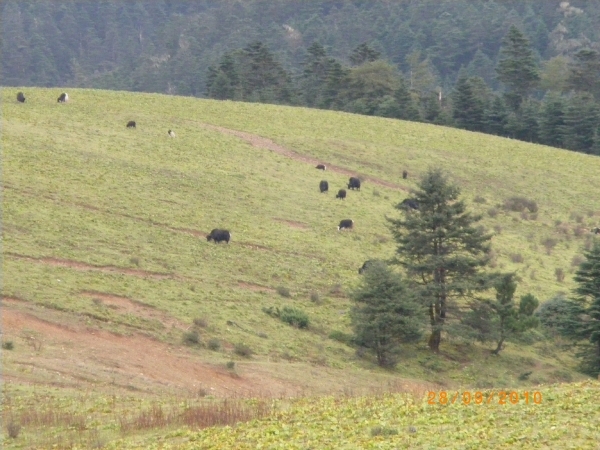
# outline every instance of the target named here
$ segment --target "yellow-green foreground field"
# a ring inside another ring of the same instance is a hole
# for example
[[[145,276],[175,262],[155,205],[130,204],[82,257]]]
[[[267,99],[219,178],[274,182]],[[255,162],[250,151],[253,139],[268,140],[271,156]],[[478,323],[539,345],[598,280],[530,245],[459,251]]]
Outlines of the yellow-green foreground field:
[[[395,249],[385,220],[430,166],[446,168],[474,212],[484,214],[483,224],[494,231],[495,269],[517,272],[521,279],[516,296],[531,292],[543,301],[573,288],[572,273],[600,218],[600,201],[593,188],[600,183],[600,158],[485,135],[421,124],[317,110],[109,91],[69,90],[69,103],[56,104],[60,90],[31,88],[2,89],[3,266],[2,297],[3,446],[13,448],[131,446],[167,433],[169,446],[200,449],[208,439],[218,448],[327,448],[396,448],[409,444],[419,448],[466,448],[477,441],[493,448],[526,442],[532,448],[553,448],[554,438],[568,448],[593,448],[589,437],[598,431],[598,384],[540,388],[539,384],[585,380],[574,370],[576,362],[567,348],[541,339],[528,346],[509,343],[500,357],[491,357],[488,346],[456,339],[443,341],[441,355],[430,355],[424,343],[406,347],[398,368],[392,372],[379,370],[370,358],[361,358],[339,337],[350,332],[347,294],[360,280],[357,271],[365,259],[391,257]],[[425,392],[458,389],[508,389],[544,393],[541,405],[427,406]],[[264,417],[231,430],[173,431],[206,425],[204,408],[224,408],[220,398],[234,398],[218,423]],[[289,306],[304,310],[310,318],[309,330],[295,329],[264,313],[263,308]],[[508,211],[501,206],[513,195],[536,201],[538,213]],[[360,192],[349,191],[345,201],[333,198],[351,174],[365,178]],[[215,245],[204,238],[214,227],[232,230],[232,243]],[[345,399],[289,400],[289,398],[343,393]],[[355,220],[354,231],[337,233],[336,225],[347,217]],[[359,397],[361,393],[410,392],[408,396]],[[321,179],[329,180],[330,191],[322,195],[317,188]],[[27,104],[16,103],[17,91],[26,92]],[[325,172],[314,169],[318,161],[329,165]],[[125,129],[129,120],[137,121],[137,129]],[[370,436],[378,425],[385,436]],[[110,443],[125,436],[128,444]],[[260,398],[248,404],[241,397]]]

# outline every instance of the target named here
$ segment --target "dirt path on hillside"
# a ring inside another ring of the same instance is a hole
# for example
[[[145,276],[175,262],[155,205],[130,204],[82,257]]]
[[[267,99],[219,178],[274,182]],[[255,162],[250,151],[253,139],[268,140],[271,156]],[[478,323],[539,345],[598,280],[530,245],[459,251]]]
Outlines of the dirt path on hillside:
[[[330,164],[318,159],[304,155],[275,143],[270,139],[246,132],[231,129],[219,126],[203,123],[202,126],[209,129],[235,136],[242,139],[255,147],[269,150],[292,159],[314,165],[321,164],[325,164],[328,171],[338,173],[349,176],[357,176],[356,172],[343,167]],[[363,181],[366,181],[372,184],[403,191],[409,191],[409,189],[394,183],[390,182],[374,177],[366,176]]]
[[[108,273],[117,273],[145,278],[164,279],[172,279],[179,278],[178,275],[147,271],[139,269],[135,269],[112,266],[97,266],[79,261],[63,259],[54,257],[45,257],[37,258],[10,252],[5,252],[4,255],[12,258],[30,261],[38,263],[47,264],[52,266],[65,267],[83,271],[98,271]]]
[[[5,382],[25,383],[114,393],[121,391],[129,396],[133,392],[190,396],[213,395],[220,397],[274,397],[306,395],[375,393],[388,391],[409,392],[421,395],[428,389],[435,388],[429,383],[386,377],[372,374],[368,377],[354,375],[338,369],[285,362],[270,362],[267,357],[236,362],[235,373],[226,369],[225,362],[232,357],[223,352],[221,363],[215,365],[202,360],[206,351],[171,345],[158,341],[140,333],[118,334],[96,328],[84,322],[80,316],[40,307],[22,299],[6,297],[2,299],[2,341],[12,341],[15,346],[13,351],[3,351],[3,377]],[[146,314],[150,308],[137,304],[130,299],[105,293],[85,291],[81,295],[101,298],[103,302]],[[162,312],[154,312],[162,320],[167,319],[177,326],[182,323]],[[224,343],[226,349],[232,344]]]

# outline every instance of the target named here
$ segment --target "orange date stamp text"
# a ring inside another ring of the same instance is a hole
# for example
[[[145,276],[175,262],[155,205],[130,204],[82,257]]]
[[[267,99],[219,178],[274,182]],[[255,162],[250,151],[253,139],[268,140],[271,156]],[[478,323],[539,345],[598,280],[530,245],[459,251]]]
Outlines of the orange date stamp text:
[[[474,392],[468,391],[459,392],[459,391],[454,392],[438,391],[440,392],[428,391],[428,404],[433,405],[438,404],[442,405],[457,404],[461,403],[465,405],[473,404],[478,405],[496,403],[500,405],[535,404],[538,405],[542,403],[542,394],[538,391],[531,392],[527,391],[520,392],[516,391],[498,391],[484,392],[478,391]]]

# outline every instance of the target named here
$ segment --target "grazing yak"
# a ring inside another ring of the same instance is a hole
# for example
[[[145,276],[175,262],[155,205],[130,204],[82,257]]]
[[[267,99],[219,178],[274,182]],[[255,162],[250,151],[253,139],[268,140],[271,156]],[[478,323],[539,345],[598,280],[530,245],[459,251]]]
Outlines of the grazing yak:
[[[57,102],[59,103],[63,103],[68,102],[68,94],[66,93],[62,93],[58,98]]]
[[[412,209],[417,210],[419,209],[419,205],[417,201],[413,199],[409,198],[404,199],[399,205],[400,208],[405,209]]]
[[[18,92],[17,97],[17,101],[22,103],[26,102],[24,101],[26,100],[24,95],[23,92]]]
[[[356,189],[360,190],[361,182],[359,178],[354,177],[350,177],[349,182],[347,187],[350,189]]]
[[[171,130],[168,130],[168,135],[171,137],[175,137],[175,132]]]
[[[407,179],[408,175],[408,173],[405,169],[402,174],[403,179]]]
[[[326,180],[322,180],[319,185],[320,191],[321,193],[329,191],[328,190],[328,183]]]
[[[129,121],[126,126],[128,128],[136,128],[136,122],[134,121]]]
[[[326,166],[323,164],[318,164],[316,167],[316,169],[324,170],[324,171],[326,170]]]
[[[596,227],[597,228],[593,228],[591,231],[595,234],[600,234],[600,228]]]
[[[339,225],[338,227],[338,231],[342,230],[343,229],[352,229],[354,223],[352,219],[343,219],[345,220],[341,220]]]
[[[207,241],[211,241],[212,240],[216,243],[223,241],[225,241],[229,243],[231,236],[230,232],[228,230],[218,229],[213,229],[209,235],[207,237]]]
[[[342,199],[342,200],[346,198],[346,191],[345,189],[341,189],[338,191],[338,195],[337,193],[336,198]]]

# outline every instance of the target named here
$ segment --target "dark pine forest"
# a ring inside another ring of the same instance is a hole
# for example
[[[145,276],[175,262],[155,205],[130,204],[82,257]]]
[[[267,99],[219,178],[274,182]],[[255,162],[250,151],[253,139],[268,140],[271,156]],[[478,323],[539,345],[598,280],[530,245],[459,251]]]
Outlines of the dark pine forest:
[[[377,1],[341,0],[304,2],[287,0],[159,1],[39,1],[2,1],[1,74],[3,86],[77,87],[150,92],[233,100],[307,106],[445,125],[600,155],[600,0],[564,2],[542,0],[520,1],[465,0]]]

